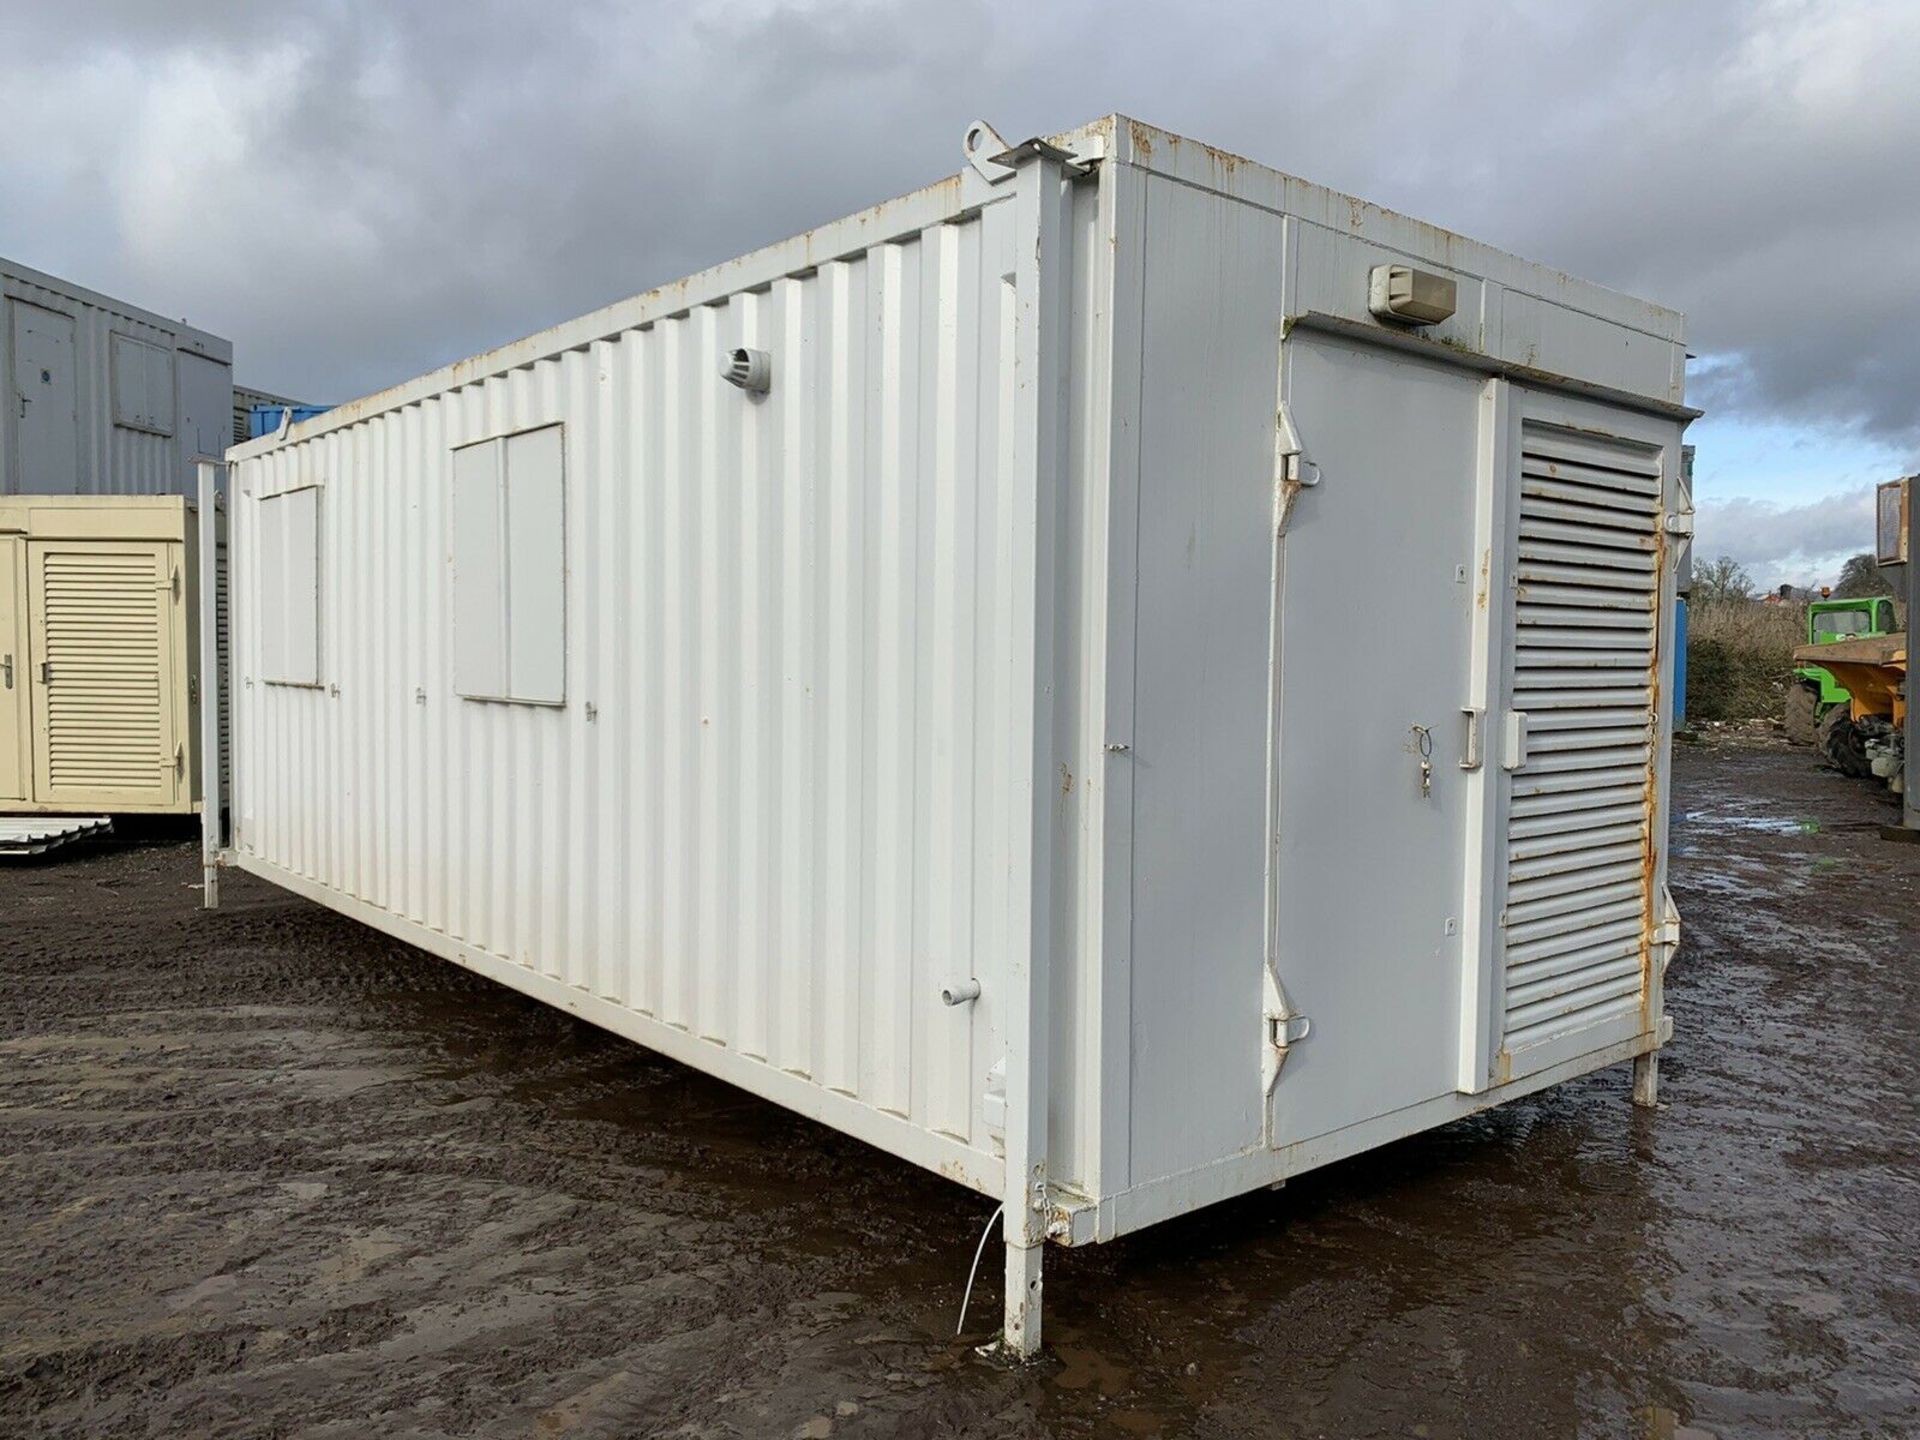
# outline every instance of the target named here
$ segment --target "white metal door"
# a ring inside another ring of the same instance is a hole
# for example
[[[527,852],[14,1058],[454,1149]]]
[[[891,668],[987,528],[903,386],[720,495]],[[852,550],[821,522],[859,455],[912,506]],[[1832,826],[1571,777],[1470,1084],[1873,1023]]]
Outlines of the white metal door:
[[[72,494],[78,483],[78,439],[74,323],[73,318],[15,299],[9,303],[12,345],[11,402],[14,406],[17,462],[12,490],[19,494]]]
[[[27,799],[27,658],[28,640],[24,583],[24,541],[17,537],[0,537],[0,804]]]
[[[47,542],[28,544],[33,643],[35,799],[99,809],[169,807],[177,802],[185,776],[184,736],[180,732],[175,611],[183,602],[179,546],[166,543]]]
[[[1491,815],[1499,913],[1492,935],[1494,1032],[1501,1039],[1487,1079],[1498,1084],[1654,1028],[1658,986],[1653,970],[1661,875],[1657,823],[1664,783],[1660,686],[1670,426],[1516,392],[1508,465],[1507,536],[1515,572],[1504,602],[1508,662],[1500,668],[1500,701],[1491,727],[1503,800]]]
[[[1298,1143],[1454,1089],[1467,789],[1459,763],[1475,589],[1470,582],[1483,378],[1361,343],[1297,330],[1282,348],[1286,408],[1319,483],[1296,494],[1276,556],[1273,831],[1269,960],[1289,1010],[1312,1028],[1288,1047],[1271,1095],[1271,1143]]]

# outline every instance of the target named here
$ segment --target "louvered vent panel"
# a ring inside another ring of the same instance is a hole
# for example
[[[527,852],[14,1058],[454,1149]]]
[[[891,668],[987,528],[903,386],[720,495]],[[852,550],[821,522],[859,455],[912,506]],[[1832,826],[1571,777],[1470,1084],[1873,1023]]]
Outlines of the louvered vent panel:
[[[218,685],[218,728],[220,747],[220,791],[223,796],[231,797],[231,654],[229,548],[223,538],[218,542],[216,557],[216,658]],[[207,688],[206,677],[202,677],[202,696]]]
[[[1512,707],[1528,715],[1527,761],[1512,774],[1504,935],[1506,970],[1505,1048],[1510,1052],[1634,1012],[1641,1004],[1651,924],[1649,838],[1662,490],[1658,456],[1636,448],[1529,428],[1522,444]]]
[[[42,655],[51,677],[41,690],[44,713],[42,737],[47,782],[57,792],[170,792],[166,718],[167,634],[159,565],[152,553],[105,553],[77,550],[48,552],[43,559],[41,602],[44,630]]]

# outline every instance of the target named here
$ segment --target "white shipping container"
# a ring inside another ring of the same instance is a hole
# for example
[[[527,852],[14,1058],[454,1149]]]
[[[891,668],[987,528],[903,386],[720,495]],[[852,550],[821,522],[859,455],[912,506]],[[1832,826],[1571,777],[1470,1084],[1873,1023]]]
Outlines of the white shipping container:
[[[0,406],[0,495],[187,495],[193,490],[195,461],[222,456],[232,437],[231,343],[174,320],[0,258],[1,359],[4,363],[4,406]]]
[[[958,177],[234,449],[232,830],[210,803],[209,870],[232,864],[1005,1201],[1008,1344],[1038,1345],[1041,1245],[1102,1241],[1603,1066],[1636,1059],[1636,1097],[1651,1102],[1676,921],[1666,898],[1667,683],[1675,554],[1692,512],[1679,478],[1685,340],[1680,316],[1117,116],[1013,148],[977,124]]]

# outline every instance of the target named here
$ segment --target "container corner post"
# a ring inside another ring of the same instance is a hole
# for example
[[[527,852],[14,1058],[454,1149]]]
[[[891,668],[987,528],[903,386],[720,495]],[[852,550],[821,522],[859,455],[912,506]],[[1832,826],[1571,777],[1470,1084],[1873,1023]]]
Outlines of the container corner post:
[[[202,684],[200,769],[203,855],[203,908],[219,908],[219,874],[223,848],[223,817],[226,800],[222,783],[223,741],[219,720],[228,681],[220,662],[218,596],[223,580],[220,567],[218,513],[224,464],[204,459],[197,464],[197,511],[199,575],[199,650]]]
[[[1032,743],[1020,788],[1029,812],[1015,831],[1011,868],[1026,877],[1016,911],[1016,944],[1008,962],[1002,1024],[1007,1046],[1004,1218],[1005,1266],[1003,1349],[1010,1360],[1029,1361],[1041,1348],[1042,1274],[1048,1210],[1049,1102],[1051,1092],[1050,965],[1053,919],[1052,852],[1053,812],[1056,547],[1066,489],[1067,339],[1071,296],[1071,195],[1062,153],[1037,140],[999,157],[1015,169],[1015,229],[1020,236],[1013,282],[1014,389],[1012,470],[1021,486],[1013,570],[1018,579],[1021,609],[1033,617],[1031,628],[1023,628],[1016,666],[1016,707],[1028,717]]]
[[[1016,1234],[1017,1218],[1010,1214],[1007,1218],[1008,1235],[1005,1250],[1005,1290],[1003,1332],[1003,1344],[1008,1357],[1022,1361],[1036,1357],[1042,1344],[1042,1314],[1044,1243],[1022,1244]]]
[[[1636,1106],[1652,1109],[1658,1107],[1658,1086],[1659,1050],[1652,1050],[1635,1057],[1633,1064],[1633,1082],[1632,1099]]]

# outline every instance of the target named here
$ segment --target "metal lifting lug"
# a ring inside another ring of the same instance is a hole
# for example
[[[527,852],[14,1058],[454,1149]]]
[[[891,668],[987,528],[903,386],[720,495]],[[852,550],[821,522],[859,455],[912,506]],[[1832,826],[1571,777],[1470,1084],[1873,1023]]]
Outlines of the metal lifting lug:
[[[977,120],[968,126],[963,136],[963,155],[976,172],[990,184],[996,184],[1014,174],[1012,166],[999,159],[1010,147],[993,126],[983,120]]]

